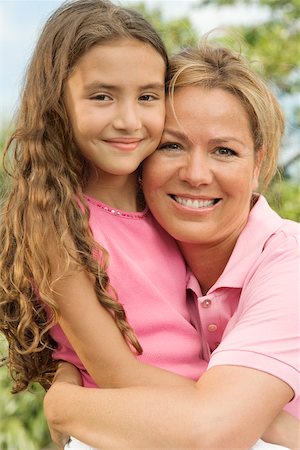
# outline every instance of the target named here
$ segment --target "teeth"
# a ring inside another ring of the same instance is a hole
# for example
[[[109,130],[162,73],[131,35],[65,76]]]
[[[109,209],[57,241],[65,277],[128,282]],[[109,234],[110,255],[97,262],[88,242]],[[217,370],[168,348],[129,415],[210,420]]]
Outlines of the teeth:
[[[175,201],[187,207],[196,209],[208,207],[212,206],[216,203],[215,202],[214,200],[200,200],[184,198],[174,196]]]

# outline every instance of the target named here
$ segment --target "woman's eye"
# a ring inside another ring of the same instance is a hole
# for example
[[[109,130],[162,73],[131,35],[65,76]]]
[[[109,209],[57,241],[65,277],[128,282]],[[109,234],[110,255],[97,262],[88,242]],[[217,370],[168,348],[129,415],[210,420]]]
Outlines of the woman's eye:
[[[232,156],[236,155],[236,152],[234,150],[224,147],[219,147],[215,149],[215,151],[218,155],[223,156]]]
[[[158,148],[158,150],[174,151],[178,151],[181,150],[181,146],[177,143],[165,142],[167,143],[161,143]]]

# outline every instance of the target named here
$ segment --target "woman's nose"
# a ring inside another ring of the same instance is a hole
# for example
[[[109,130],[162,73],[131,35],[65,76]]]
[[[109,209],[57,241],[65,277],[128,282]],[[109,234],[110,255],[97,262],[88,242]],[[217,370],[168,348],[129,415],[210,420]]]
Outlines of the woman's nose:
[[[182,166],[179,171],[179,176],[181,180],[187,182],[192,186],[197,187],[203,184],[207,184],[211,183],[212,179],[212,171],[210,165],[209,155],[203,152],[198,147],[192,151],[188,152]]]

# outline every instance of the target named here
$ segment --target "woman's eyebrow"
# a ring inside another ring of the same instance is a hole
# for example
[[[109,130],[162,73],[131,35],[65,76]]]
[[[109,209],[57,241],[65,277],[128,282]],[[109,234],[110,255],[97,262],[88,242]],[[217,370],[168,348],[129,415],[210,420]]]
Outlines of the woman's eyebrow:
[[[188,138],[186,134],[185,133],[178,130],[174,130],[169,128],[164,128],[163,133],[163,137],[166,134],[171,136],[173,138],[180,140],[188,140]]]
[[[227,142],[234,141],[242,145],[246,145],[244,144],[246,143],[234,136],[221,136],[219,137],[210,139],[210,141],[209,142],[213,144],[218,144]]]

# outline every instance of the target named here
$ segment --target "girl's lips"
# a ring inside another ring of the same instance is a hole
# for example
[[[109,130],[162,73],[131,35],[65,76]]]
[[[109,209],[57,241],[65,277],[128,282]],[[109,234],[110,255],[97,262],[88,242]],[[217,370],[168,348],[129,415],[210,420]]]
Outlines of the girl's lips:
[[[170,195],[173,200],[177,203],[185,207],[197,210],[202,209],[209,208],[213,206],[219,202],[220,200],[219,198],[205,199],[194,198],[177,196],[175,195]]]
[[[124,151],[134,151],[138,146],[142,140],[143,139],[122,139],[116,140],[118,139],[113,139],[111,140],[106,140],[105,142],[111,146],[119,150]]]

